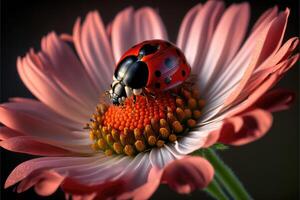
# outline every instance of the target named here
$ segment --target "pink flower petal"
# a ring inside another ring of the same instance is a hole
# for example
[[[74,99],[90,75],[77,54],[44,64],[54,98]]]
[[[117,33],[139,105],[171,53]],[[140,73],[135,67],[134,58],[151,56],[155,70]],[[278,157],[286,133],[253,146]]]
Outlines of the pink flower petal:
[[[151,39],[162,39],[167,40],[168,38],[166,30],[164,25],[160,17],[156,11],[150,7],[144,7],[139,9],[135,12],[134,21],[135,27],[135,31],[136,39],[135,37],[136,42],[138,42]]]
[[[92,110],[96,104],[98,99],[98,95],[95,91],[95,88],[90,79],[87,73],[82,65],[74,53],[68,45],[54,33],[52,32],[42,39],[42,51],[38,55],[46,70],[53,75],[53,79],[58,83],[65,92],[87,109]]]
[[[185,50],[186,46],[186,42],[189,38],[188,36],[195,18],[200,11],[202,7],[202,5],[201,4],[197,4],[197,5],[191,8],[184,17],[180,26],[180,28],[178,34],[176,45],[177,43],[177,45],[181,50]]]
[[[234,102],[246,84],[255,68],[260,67],[258,66],[266,64],[265,65],[272,60],[272,57],[280,47],[286,27],[287,21],[289,14],[289,10],[286,10],[286,11],[282,13],[275,19],[269,24],[268,28],[265,29],[260,38],[256,46],[256,50],[253,55],[252,60],[243,77],[236,89],[235,89],[226,101],[224,107],[225,107],[233,102]]]
[[[65,192],[76,196],[79,198],[86,196],[95,195],[100,198],[116,197],[126,192],[130,192],[147,183],[149,172],[152,167],[149,160],[149,154],[142,154],[142,153],[133,158],[121,156],[114,156],[108,157],[102,154],[88,157],[51,157],[34,159],[23,163],[13,170],[5,183],[5,187],[8,187],[22,180],[20,184],[23,191],[34,184],[35,175],[47,170],[51,170],[66,178],[65,179],[61,186]]]
[[[165,145],[164,148],[153,148],[150,152],[150,157],[149,155],[150,161],[152,166],[160,169],[164,168],[167,164],[171,162],[180,156],[181,155],[177,155],[176,152],[172,151],[173,150],[165,147],[168,145]]]
[[[220,96],[224,94],[224,90],[226,92],[236,84],[241,78],[249,63],[250,63],[251,57],[252,52],[253,52],[258,39],[263,29],[276,17],[277,13],[277,9],[272,8],[262,15],[257,22],[257,26],[252,32],[243,45],[230,64],[220,76],[215,80],[215,83],[210,86],[207,91],[208,95],[208,101],[212,101],[216,99],[220,99]]]
[[[21,98],[12,98],[8,99],[12,102],[3,104],[1,104],[7,108],[10,108],[14,110],[29,114],[38,118],[41,118],[53,123],[60,125],[67,128],[71,130],[82,130],[82,125],[62,116],[55,112],[47,106],[44,104],[38,101],[33,99]]]
[[[221,131],[218,130],[214,131],[210,132],[210,133],[207,138],[207,141],[206,139],[204,146],[203,144],[203,148],[208,148],[217,142],[219,138],[219,132]]]
[[[57,124],[51,123],[47,120],[30,115],[17,110],[11,107],[7,107],[5,104],[0,107],[0,122],[12,129],[25,135],[31,136],[35,138],[36,140],[64,148],[71,149],[78,152],[89,153],[92,151],[90,147],[90,141],[88,137],[86,137],[87,133],[81,133],[73,132]]]
[[[35,190],[39,195],[44,196],[48,196],[54,193],[64,180],[64,177],[55,172],[51,171],[41,171],[43,172],[33,173],[19,184],[17,188],[17,193],[23,192],[27,190],[33,186],[35,186]]]
[[[133,191],[125,193],[119,196],[117,199],[127,199],[140,200],[149,199],[156,190],[158,187],[160,183],[162,174],[163,173],[163,169],[160,169],[153,167],[149,173],[147,182],[143,185],[139,187]]]
[[[130,7],[125,9],[117,15],[112,24],[112,33],[111,38],[115,61],[118,62],[123,53],[128,49],[135,44],[144,41],[142,40],[159,39],[168,40],[165,28],[158,14],[151,8],[147,7],[139,9],[135,12],[132,7]]]
[[[252,31],[256,31],[254,30],[259,29],[259,27],[264,25],[266,21],[270,21],[275,18],[278,12],[278,6],[274,6],[274,7],[267,10],[263,13],[255,23],[253,27],[252,26]]]
[[[62,156],[73,155],[76,153],[71,153],[70,151],[57,147],[44,143],[37,141],[33,138],[29,136],[20,136],[16,137],[13,137],[9,139],[3,140],[5,141],[0,141],[0,146],[5,149],[15,152],[25,153],[27,154],[45,156]]]
[[[94,11],[89,13],[84,21],[81,27],[79,18],[76,22],[73,30],[74,44],[80,58],[85,68],[92,80],[96,88],[94,92],[95,94],[100,95],[104,93],[109,87],[113,74],[114,68],[115,66],[111,47],[109,43],[109,39],[102,21],[101,17],[98,12]]]
[[[214,123],[208,124],[202,124],[202,126],[198,128],[195,128],[190,131],[183,137],[173,144],[176,150],[179,154],[185,155],[189,154],[198,149],[203,147],[205,145],[210,133],[221,128],[223,121],[219,121]]]
[[[270,62],[268,62],[268,65],[262,66],[258,69],[256,70],[258,71],[262,71],[262,70],[270,68],[270,67],[279,63],[282,62],[290,57],[298,46],[299,42],[299,38],[295,37],[291,38],[275,53],[275,54]]]
[[[3,140],[9,139],[10,138],[19,136],[23,136],[23,134],[15,131],[9,128],[5,127],[0,127],[0,141]]]
[[[190,193],[196,189],[202,189],[206,187],[212,180],[214,175],[214,170],[210,163],[206,160],[200,157],[194,157],[188,156],[178,160],[171,163],[165,168],[162,179],[164,183],[165,182],[174,190],[179,193],[184,194]]]
[[[224,108],[228,108],[227,106],[232,104],[237,100],[238,97],[244,89],[256,68],[267,65],[267,63],[271,61],[273,57],[281,45],[282,39],[285,29],[289,12],[288,10],[282,13],[267,26],[259,35],[258,41],[254,52],[251,58],[251,62],[248,66],[244,74],[242,79],[238,80],[235,78],[232,79],[230,84],[222,88],[222,92],[216,95],[212,92],[207,100],[209,103],[205,106],[207,107],[203,115],[204,121],[208,121],[210,119],[218,113]],[[237,73],[235,76],[240,77]],[[244,70],[238,69],[242,72]],[[240,58],[244,57],[242,55]],[[234,104],[238,103],[236,102]]]
[[[200,71],[199,78],[200,87],[201,86],[209,87],[211,81],[215,80],[215,77],[218,77],[220,73],[227,67],[229,63],[235,55],[241,44],[244,38],[248,25],[249,18],[250,12],[249,4],[245,3],[238,5],[233,5],[228,8],[223,15],[216,29],[214,34],[204,63]]]
[[[272,124],[272,116],[269,112],[259,109],[255,109],[250,111],[229,119],[225,122],[221,130],[220,135],[219,141],[226,144],[237,145],[243,145],[254,141],[262,137],[268,131]],[[242,127],[241,124],[241,119],[242,121]]]
[[[283,73],[288,69],[295,64],[295,62],[299,59],[299,55],[297,53],[296,55],[289,59],[283,62],[278,64],[279,68],[274,72],[270,74],[267,74],[265,79],[264,79],[258,84],[256,83],[257,86],[255,87],[252,85],[252,88],[255,90],[250,90],[253,92],[249,92],[249,88],[250,84],[249,83],[247,87],[248,91],[245,91],[246,95],[250,93],[250,95],[246,97],[248,98],[242,97],[246,99],[243,99],[242,103],[237,106],[233,107],[225,112],[217,118],[224,118],[224,116],[230,117],[242,112],[251,106],[266,92],[279,81],[282,77]]]
[[[209,47],[214,31],[224,9],[224,3],[221,1],[209,1],[201,7],[198,5],[189,11],[182,23],[178,37],[177,44],[183,51],[186,56],[188,61],[192,68],[192,73],[193,73],[198,75],[200,71]]]
[[[264,95],[256,102],[254,106],[262,109],[267,110],[270,112],[277,112],[279,111],[288,109],[294,101],[295,99],[295,94],[294,92],[283,89],[276,89],[272,91],[271,91]]]
[[[47,70],[43,69],[45,67],[38,58],[32,53],[22,59],[20,58],[18,59],[17,64],[18,72],[21,78],[24,83],[36,97],[56,112],[74,121],[81,123],[86,123],[86,119],[89,119],[89,115],[87,110],[71,97],[63,91],[63,90],[53,79],[52,75],[47,74]],[[33,55],[36,59],[32,60]]]
[[[33,172],[37,173],[37,171],[42,171],[46,169],[53,169],[59,167],[73,166],[76,167],[77,165],[90,163],[95,161],[99,159],[101,160],[101,156],[95,156],[91,157],[50,157],[38,158],[34,159],[24,162],[16,167],[11,173],[8,177],[5,183],[5,188],[9,187],[19,182],[29,176]],[[70,172],[66,171],[62,171],[64,172],[60,174],[67,174]]]
[[[61,186],[64,192],[66,192],[68,195],[73,197],[68,199],[79,200],[83,200],[104,199],[113,199],[115,198],[126,191],[124,188],[126,184],[123,180],[111,181],[107,181],[107,182],[96,185],[91,186],[84,184],[82,184],[75,180],[71,178],[66,178],[64,182]]]

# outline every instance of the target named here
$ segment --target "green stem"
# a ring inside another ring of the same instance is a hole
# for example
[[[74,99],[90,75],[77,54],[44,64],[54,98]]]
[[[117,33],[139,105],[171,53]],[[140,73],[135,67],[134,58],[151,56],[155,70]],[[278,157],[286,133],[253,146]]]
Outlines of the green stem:
[[[226,195],[222,190],[220,186],[216,180],[214,179],[208,186],[205,190],[207,192],[214,198],[220,200],[229,200],[229,199]]]
[[[220,183],[228,192],[233,198],[233,199],[246,200],[252,199],[242,184],[238,179],[231,169],[230,169],[212,149],[207,149],[205,152],[205,158],[208,159],[213,166],[215,170],[215,174],[216,178],[220,181]]]

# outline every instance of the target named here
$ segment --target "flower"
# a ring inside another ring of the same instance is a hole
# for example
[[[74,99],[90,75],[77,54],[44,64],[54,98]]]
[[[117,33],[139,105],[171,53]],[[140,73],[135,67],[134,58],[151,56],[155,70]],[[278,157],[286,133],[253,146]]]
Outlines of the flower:
[[[293,99],[293,93],[280,89],[268,92],[298,59],[299,54],[293,54],[298,42],[298,38],[292,38],[282,44],[284,34],[289,13],[289,9],[278,13],[277,7],[272,8],[264,13],[257,21],[249,35],[245,40],[250,11],[247,3],[231,5],[226,10],[222,1],[209,1],[203,5],[197,5],[188,12],[181,25],[176,44],[184,53],[192,69],[192,73],[198,77],[197,85],[206,103],[202,110],[196,126],[178,140],[163,144],[160,148],[154,147],[145,152],[141,152],[132,157],[123,154],[108,156],[101,151],[96,151],[91,148],[92,143],[87,132],[83,127],[90,119],[90,115],[94,112],[100,96],[109,87],[115,64],[126,50],[133,45],[147,39],[168,39],[166,30],[158,14],[152,9],[147,7],[136,10],[128,8],[118,14],[111,24],[105,27],[98,12],[90,12],[82,24],[79,18],[75,24],[72,36],[64,34],[60,36],[53,32],[42,39],[40,52],[29,51],[27,55],[17,61],[18,71],[23,82],[40,101],[14,97],[11,102],[2,104],[0,108],[0,121],[6,126],[1,128],[1,147],[12,151],[42,156],[23,163],[12,172],[5,183],[5,188],[20,182],[16,192],[22,192],[33,186],[39,195],[50,195],[59,187],[74,198],[86,198],[97,199],[116,198],[125,199],[129,198],[148,199],[160,183],[166,183],[178,193],[188,193],[198,188],[205,188],[213,177],[214,169],[205,158],[188,156],[194,151],[200,148],[208,147],[217,142],[234,145],[242,145],[253,141],[263,136],[272,124],[272,112],[288,108]],[[76,52],[69,46],[69,42],[73,44]]]

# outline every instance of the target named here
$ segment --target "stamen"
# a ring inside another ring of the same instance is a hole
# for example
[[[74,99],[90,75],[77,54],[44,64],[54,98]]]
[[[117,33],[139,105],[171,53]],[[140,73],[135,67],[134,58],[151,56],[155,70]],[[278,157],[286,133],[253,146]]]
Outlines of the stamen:
[[[114,154],[124,154],[128,156],[133,156],[140,152],[147,151],[152,148],[161,148],[167,143],[172,143],[183,137],[185,132],[196,126],[197,122],[201,116],[201,111],[205,104],[204,100],[200,98],[200,91],[196,88],[185,88],[181,87],[174,90],[155,95],[157,97],[139,95],[135,97],[135,102],[133,97],[129,97],[124,101],[123,105],[108,105],[101,103],[96,108],[96,112],[91,116],[91,121],[86,128],[90,129],[89,136],[93,143],[90,147],[95,151],[103,151],[108,156]]]

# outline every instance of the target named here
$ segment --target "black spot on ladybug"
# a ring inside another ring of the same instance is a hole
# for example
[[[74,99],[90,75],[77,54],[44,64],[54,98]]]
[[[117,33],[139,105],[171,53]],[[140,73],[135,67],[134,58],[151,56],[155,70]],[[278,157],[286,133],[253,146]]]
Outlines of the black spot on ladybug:
[[[181,73],[183,77],[187,74],[186,73],[183,69],[181,72]]]
[[[171,82],[171,77],[166,77],[165,79],[165,83],[168,84],[172,83]]]
[[[176,58],[172,57],[169,57],[165,59],[164,63],[167,68],[171,68],[177,65],[177,61]]]
[[[149,55],[154,53],[158,50],[159,46],[157,45],[150,44],[146,44],[144,45],[143,45],[139,51],[139,53],[138,57],[142,58],[144,56]]]
[[[155,85],[155,88],[159,89],[160,87],[160,83],[156,82],[158,83],[155,83],[154,87]]]
[[[158,77],[160,77],[161,76],[161,72],[158,70],[155,71],[155,76]]]

